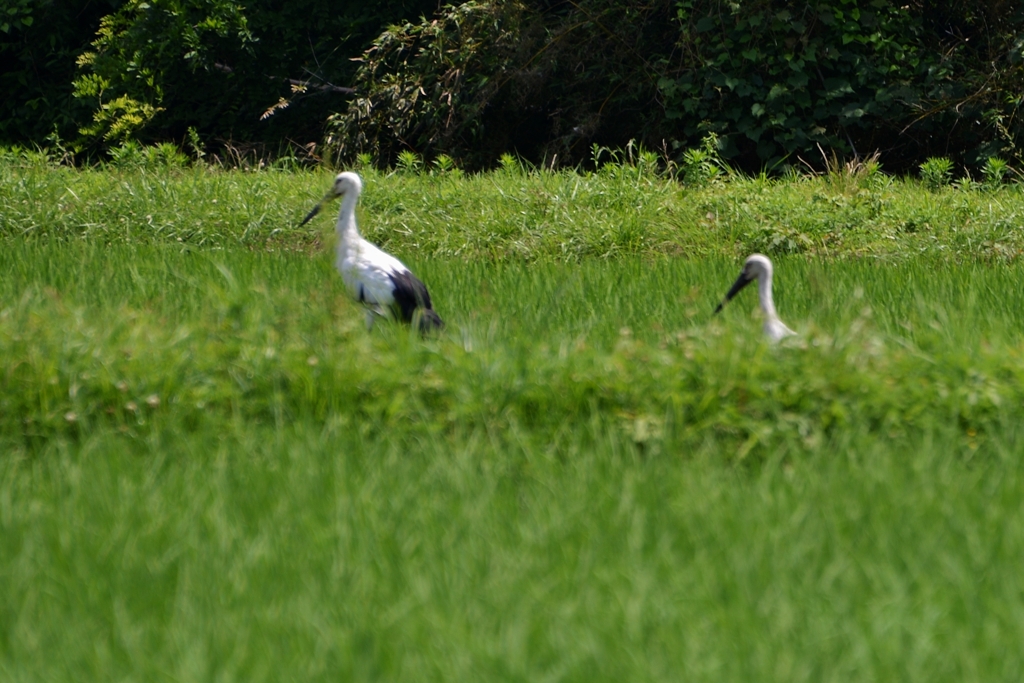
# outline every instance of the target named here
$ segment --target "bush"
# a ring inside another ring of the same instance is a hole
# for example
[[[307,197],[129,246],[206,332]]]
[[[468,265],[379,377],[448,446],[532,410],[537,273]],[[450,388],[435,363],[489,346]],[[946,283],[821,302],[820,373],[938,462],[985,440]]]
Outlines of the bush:
[[[391,164],[401,148],[429,157],[444,152],[471,166],[489,165],[505,151],[537,163],[587,163],[591,145],[620,149],[630,140],[678,156],[697,147],[709,131],[720,136],[722,158],[751,172],[795,162],[797,156],[821,168],[819,147],[848,157],[865,157],[880,149],[887,169],[906,172],[929,156],[944,154],[969,167],[993,155],[1021,157],[1024,8],[1012,9],[999,0],[934,9],[920,0],[898,5],[884,0],[756,0],[740,3],[705,0],[627,1],[479,0],[446,9],[420,23],[392,27],[367,51],[355,83],[361,95],[329,122],[329,138],[342,159],[370,152],[379,164]]]
[[[989,157],[982,169],[982,174],[986,185],[992,187],[996,187],[1002,184],[1005,176],[1010,169],[1007,162],[997,157]]]
[[[60,0],[8,0],[3,3],[0,24],[0,90],[4,95],[0,100],[0,141],[7,144],[44,144],[47,138],[56,134],[66,140],[73,136],[81,119],[88,117],[88,106],[73,97],[72,81],[76,74],[76,58],[92,40],[102,18],[123,4],[123,0]]]
[[[84,133],[78,149],[104,149],[127,141],[184,143],[190,126],[203,141],[262,157],[303,147],[304,158],[322,157],[314,142],[326,139],[338,158],[350,161],[365,153],[378,165],[392,165],[402,149],[418,154],[428,164],[444,153],[460,168],[490,167],[505,152],[542,166],[592,164],[591,148],[622,149],[631,141],[679,165],[701,166],[696,151],[707,133],[717,133],[722,160],[744,171],[772,170],[801,160],[821,170],[830,153],[844,160],[865,158],[876,149],[889,172],[910,172],[929,157],[948,156],[958,168],[981,168],[991,156],[1018,167],[1024,160],[1024,5],[1003,0],[956,3],[871,0],[475,0],[437,10],[437,0],[301,0],[243,5],[235,0],[104,0],[98,3],[10,0],[0,27],[0,77],[9,96],[0,105],[0,141],[38,143],[51,133],[66,141],[77,120]],[[81,54],[82,69],[74,85],[79,98],[69,106],[74,57]],[[103,13],[107,14],[90,48],[85,45]],[[415,22],[408,19],[436,9],[436,14]]]
[[[212,115],[211,91],[227,74],[216,77],[216,67],[233,52],[249,49],[253,39],[240,6],[228,0],[130,0],[121,10],[103,18],[92,51],[82,54],[77,61],[85,72],[74,81],[75,96],[93,102],[92,122],[79,130],[87,141],[101,140],[107,143],[121,143],[140,136],[167,104],[175,108],[192,103],[185,116],[203,116],[197,97],[205,101],[206,117]]]
[[[643,51],[659,51],[674,41],[668,0],[646,4],[605,0],[571,2],[477,0],[446,8],[432,18],[389,28],[366,52],[355,82],[359,96],[328,122],[329,139],[340,159],[349,160],[360,152],[371,153],[379,165],[393,164],[399,150],[408,148],[428,158],[444,152],[468,167],[491,166],[502,153],[512,152],[536,165],[588,162],[592,144],[623,148],[631,138],[642,140],[646,148],[661,148],[648,129],[659,118],[654,73],[644,69]]]
[[[505,141],[490,134],[483,117],[506,79],[516,59],[524,7],[518,3],[467,2],[456,7],[447,6],[435,20],[392,26],[379,37],[365,54],[356,77],[357,96],[345,112],[329,118],[327,142],[338,158],[351,159],[362,153],[370,153],[377,164],[388,165],[400,161],[402,152],[411,152],[430,157],[442,151],[459,160],[475,155],[478,161],[495,158],[506,146]]]
[[[432,0],[385,0],[368,4],[351,0],[293,0],[272,8],[260,3],[245,5],[229,0],[130,0],[104,19],[91,48],[79,60],[82,70],[75,82],[75,94],[92,106],[92,121],[82,126],[84,146],[113,147],[130,138],[145,142],[186,140],[190,126],[205,140],[236,141],[282,147],[321,139],[324,120],[351,95],[350,83],[356,67],[350,61],[386,24],[436,6]]]
[[[852,139],[859,138],[867,151],[875,147],[873,137],[882,122],[898,116],[900,101],[920,59],[913,44],[914,28],[909,13],[887,3],[808,0],[796,3],[767,0],[730,5],[713,0],[683,0],[676,3],[681,32],[679,56],[665,62],[666,74],[658,84],[665,102],[665,120],[676,122],[687,139],[712,129],[722,137],[726,157],[745,156],[773,167],[787,156],[813,149],[815,145],[856,154]]]
[[[927,187],[934,190],[948,185],[951,179],[953,166],[951,160],[945,157],[939,157],[935,158],[930,158],[920,165],[920,169],[921,177]]]

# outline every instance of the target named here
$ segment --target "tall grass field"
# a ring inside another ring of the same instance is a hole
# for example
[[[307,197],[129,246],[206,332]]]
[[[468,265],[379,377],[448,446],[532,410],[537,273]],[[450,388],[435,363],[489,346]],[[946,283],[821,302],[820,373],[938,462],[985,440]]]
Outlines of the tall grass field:
[[[68,169],[25,154],[6,153],[0,180],[0,680],[29,681],[1020,681],[1024,674],[1024,402],[1024,194],[1019,185],[934,187],[856,169],[779,180],[733,177],[683,185],[639,164],[608,165],[598,172],[528,170],[509,160],[491,174],[365,171],[359,218],[365,235],[405,261],[427,284],[447,330],[426,340],[397,324],[379,323],[370,333],[333,269],[332,217],[297,225],[331,183],[331,172],[157,167]],[[775,346],[763,340],[755,292],[745,290],[713,318],[712,311],[753,250],[773,256],[778,313],[800,335]]]

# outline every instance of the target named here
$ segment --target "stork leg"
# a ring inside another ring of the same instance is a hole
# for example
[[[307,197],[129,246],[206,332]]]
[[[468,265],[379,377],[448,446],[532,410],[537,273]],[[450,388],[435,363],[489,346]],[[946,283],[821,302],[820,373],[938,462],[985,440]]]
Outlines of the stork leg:
[[[366,322],[367,332],[371,331],[375,321],[375,313],[370,309],[366,309]]]

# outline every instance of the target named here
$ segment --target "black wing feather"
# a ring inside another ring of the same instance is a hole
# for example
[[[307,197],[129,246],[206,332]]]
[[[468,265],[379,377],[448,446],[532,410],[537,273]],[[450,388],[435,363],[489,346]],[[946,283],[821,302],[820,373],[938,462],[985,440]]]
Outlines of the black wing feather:
[[[416,311],[420,311],[419,327],[423,331],[444,328],[444,323],[433,309],[431,299],[425,284],[409,271],[388,273],[393,286],[394,305],[402,321],[410,323],[415,319]]]

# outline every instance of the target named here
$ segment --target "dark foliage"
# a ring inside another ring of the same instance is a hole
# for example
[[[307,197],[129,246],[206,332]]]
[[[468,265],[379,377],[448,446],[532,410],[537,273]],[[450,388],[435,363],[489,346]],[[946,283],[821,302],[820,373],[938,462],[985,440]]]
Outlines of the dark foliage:
[[[446,153],[470,168],[490,164],[502,153],[512,151],[538,163],[571,162],[589,154],[591,143],[625,144],[628,139],[650,137],[661,115],[656,85],[658,72],[651,60],[651,47],[672,45],[677,32],[671,22],[671,1],[657,0],[645,4],[605,0],[578,2],[539,1],[533,2],[470,2],[448,7],[428,22],[390,27],[366,53],[355,83],[360,96],[330,122],[331,139],[342,159],[368,152],[381,164],[392,163],[402,148],[428,156]]]
[[[681,31],[679,57],[664,62],[665,74],[658,83],[664,99],[666,117],[687,140],[698,136],[705,130],[714,130],[725,144],[723,154],[774,166],[790,155],[814,149],[818,145],[843,152],[857,151],[857,141],[866,149],[874,149],[891,121],[899,121],[904,97],[913,96],[912,85],[921,58],[915,46],[917,29],[908,13],[882,0],[856,3],[834,0],[782,3],[771,0],[745,3],[740,12],[714,0],[681,0],[676,3]]]
[[[709,132],[718,133],[725,157],[752,171],[802,159],[820,163],[819,147],[852,157],[879,150],[889,170],[905,170],[932,154],[953,155],[961,164],[974,165],[994,154],[1020,158],[1022,138],[1024,7],[1001,0],[973,3],[888,2],[884,0],[755,0],[738,4],[714,0],[524,0],[518,3],[483,0],[448,8],[428,22],[392,27],[367,52],[356,80],[359,97],[331,122],[332,137],[342,158],[369,152],[381,164],[391,163],[401,148],[429,156],[445,152],[471,167],[493,163],[499,152],[514,151],[536,163],[587,161],[593,144],[622,147],[631,139],[668,152],[694,146]]]
[[[705,128],[715,130],[726,143],[724,155],[770,166],[795,155],[818,161],[817,144],[851,157],[879,150],[889,170],[907,170],[929,155],[951,155],[969,167],[997,154],[1020,156],[1021,69],[1018,62],[1023,12],[1005,2],[900,4],[878,0],[807,0],[795,4],[766,0],[744,4],[741,12],[730,12],[717,0],[682,0],[677,3],[685,52],[669,68],[661,84],[668,120],[678,119],[688,140]]]
[[[110,143],[129,137],[145,140],[182,140],[190,126],[205,140],[230,140],[278,146],[289,141],[303,144],[320,139],[327,114],[344,107],[356,66],[351,61],[380,30],[393,20],[435,11],[437,0],[387,0],[371,3],[348,0],[273,0],[244,6],[228,0],[131,0],[104,22],[78,80],[78,93],[92,102],[97,121],[84,129],[88,139]]]
[[[74,135],[79,121],[88,117],[90,107],[72,97],[72,82],[77,74],[76,59],[94,37],[103,16],[115,11],[124,4],[124,0],[4,0],[0,5],[0,93],[0,142],[44,144],[46,137],[56,132],[65,139]]]
[[[325,140],[342,161],[367,153],[379,164],[392,164],[404,149],[432,158],[445,153],[467,168],[485,167],[509,151],[539,164],[591,163],[595,147],[623,148],[631,141],[673,157],[695,147],[711,132],[721,141],[720,155],[747,171],[802,161],[815,166],[833,154],[864,157],[877,150],[887,171],[910,170],[930,156],[949,156],[959,168],[976,169],[992,156],[1024,164],[1024,5],[1017,0],[982,0],[956,3],[936,0],[547,0],[476,0],[438,9],[438,0],[268,0],[258,3],[221,0],[4,0],[0,17],[0,74],[6,96],[0,103],[0,141],[41,143],[54,132],[88,150],[102,150],[130,139],[144,142],[189,140],[263,146],[269,152]]]
[[[972,167],[995,155],[1015,159],[1017,163],[1024,163],[1024,4],[1011,0],[979,0],[975,2],[947,2],[943,0],[916,0],[909,6],[913,15],[919,22],[924,54],[928,56],[919,78],[919,98],[907,102],[909,113],[905,125],[900,129],[903,155],[908,160],[923,160],[926,156],[945,155],[955,158],[961,165]]]

